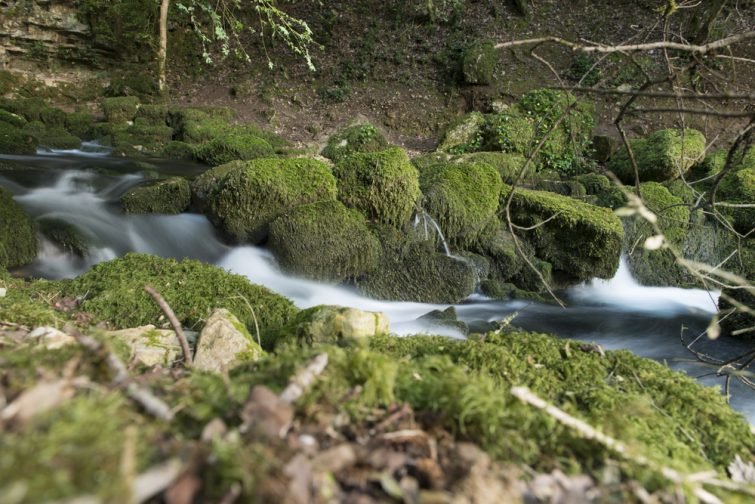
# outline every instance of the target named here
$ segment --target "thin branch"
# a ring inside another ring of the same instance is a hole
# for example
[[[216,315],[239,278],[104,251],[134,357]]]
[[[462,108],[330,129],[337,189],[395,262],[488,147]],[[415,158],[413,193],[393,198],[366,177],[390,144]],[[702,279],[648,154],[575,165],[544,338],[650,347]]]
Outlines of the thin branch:
[[[193,358],[189,346],[188,341],[183,330],[180,322],[171,308],[162,296],[152,287],[145,284],[144,289],[153,299],[159,306],[170,322],[175,332],[180,344],[184,358],[185,367],[191,367],[193,364]]]
[[[633,113],[683,113],[687,114],[700,115],[724,117],[736,118],[743,117],[755,117],[755,111],[732,112],[730,111],[719,111],[704,109],[665,108],[633,108],[628,112]]]
[[[653,98],[672,98],[679,97],[685,99],[716,100],[740,100],[755,101],[755,94],[736,94],[720,93],[714,94],[692,93],[681,93],[677,94],[669,92],[655,92],[632,90],[607,89],[584,87],[550,86],[547,89],[566,90],[574,92],[610,95],[622,95],[637,96]]]

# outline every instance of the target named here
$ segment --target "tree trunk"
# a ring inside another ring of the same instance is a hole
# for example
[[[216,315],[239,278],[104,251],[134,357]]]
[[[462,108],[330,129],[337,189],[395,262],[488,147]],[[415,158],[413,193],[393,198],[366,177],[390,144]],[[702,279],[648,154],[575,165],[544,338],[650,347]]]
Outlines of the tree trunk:
[[[161,94],[165,94],[167,87],[166,67],[167,55],[167,20],[170,0],[161,0],[160,10],[159,25],[158,73],[158,80],[159,90]]]

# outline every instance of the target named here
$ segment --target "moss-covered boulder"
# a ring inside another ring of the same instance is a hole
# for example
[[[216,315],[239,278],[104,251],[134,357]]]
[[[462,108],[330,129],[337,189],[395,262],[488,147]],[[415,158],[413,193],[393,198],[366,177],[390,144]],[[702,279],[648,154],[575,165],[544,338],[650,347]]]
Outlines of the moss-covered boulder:
[[[78,149],[81,145],[81,139],[60,126],[59,127],[46,128],[42,131],[35,134],[39,145],[45,147],[52,149]],[[29,132],[31,134],[35,133]]]
[[[227,174],[236,169],[246,167],[245,161],[233,161],[222,165],[217,166],[207,170],[193,179],[190,184],[192,205],[199,211],[203,212],[206,207],[208,195],[215,190],[218,184]]]
[[[253,135],[242,132],[230,132],[217,137],[201,145],[196,149],[195,154],[197,160],[210,165],[215,166],[221,165],[236,160],[250,160],[265,157],[270,157],[274,155],[274,149],[267,141]]]
[[[158,154],[172,141],[173,131],[169,126],[162,125],[154,126],[138,121],[131,126],[112,129],[110,135],[111,140],[110,142],[116,151],[121,150],[127,153],[131,150],[153,154]]]
[[[536,144],[535,139],[535,131],[536,125],[534,119],[519,108],[515,106],[500,113],[488,115],[486,118],[481,138],[480,149],[487,151],[499,151],[516,153],[528,156]]]
[[[82,139],[92,139],[92,127],[95,121],[93,116],[91,114],[83,112],[74,112],[66,115],[65,129],[73,135]]]
[[[521,189],[516,189],[511,204],[511,216],[515,225],[533,228],[522,233],[534,247],[536,255],[552,264],[554,275],[558,275],[567,283],[578,282],[593,278],[612,278],[618,267],[624,234],[620,220],[608,209],[588,204],[568,197],[546,192]],[[502,193],[502,206],[511,189],[506,187]]]
[[[479,148],[482,140],[482,130],[485,123],[485,116],[478,112],[472,112],[453,120],[446,129],[436,150],[440,152],[458,153],[474,151]]]
[[[474,268],[466,261],[439,253],[434,242],[409,240],[400,232],[389,226],[379,226],[376,231],[379,240],[383,247],[381,258],[376,269],[357,281],[358,288],[368,296],[380,299],[437,303],[458,303],[473,293],[477,277]]]
[[[465,83],[469,84],[490,85],[493,81],[497,53],[491,40],[481,40],[474,43],[464,51],[462,59],[462,70]]]
[[[717,196],[717,202],[739,205],[755,204],[755,162],[752,165],[740,168],[725,175],[719,185]],[[742,234],[751,233],[755,226],[755,208],[729,206],[717,206],[718,211],[730,218],[735,229]]]
[[[9,124],[17,128],[22,128],[26,125],[28,121],[22,116],[8,111],[0,108],[0,122],[4,122]]]
[[[13,198],[12,194],[0,186],[0,244],[4,250],[4,261],[6,267],[16,267],[24,265],[30,262],[36,257],[38,244],[33,223],[23,209]]]
[[[657,131],[642,139],[636,139],[629,142],[636,162],[639,176],[641,182],[654,181],[660,182],[674,179],[687,173],[694,164],[704,158],[706,142],[702,133],[693,129],[685,129],[683,135],[680,129],[666,129]],[[625,184],[635,184],[635,175],[626,148],[622,148],[608,163],[607,167]]]
[[[0,120],[0,153],[9,154],[35,154],[38,144],[36,137],[28,133],[23,129],[17,127]]]
[[[179,214],[189,206],[191,199],[191,193],[188,181],[181,177],[171,177],[171,178],[153,181],[145,185],[132,188],[121,196],[121,205],[125,213],[138,214],[152,213],[169,214]]]
[[[388,146],[388,142],[379,130],[371,124],[366,123],[350,126],[337,132],[329,138],[326,146],[322,151],[322,155],[336,162],[349,155],[356,153],[362,153],[382,151]]]
[[[102,102],[102,108],[107,122],[116,123],[127,123],[135,119],[140,102],[138,98],[133,96],[122,96],[118,97],[104,98]]]
[[[525,164],[526,159],[523,155],[511,152],[476,152],[462,155],[457,161],[468,163],[483,163],[495,168],[504,183],[513,184]],[[526,183],[532,183],[539,178],[535,173],[535,165],[530,162],[522,178],[521,182]]]
[[[167,159],[187,161],[195,159],[195,147],[192,145],[182,141],[172,140],[166,144],[159,154],[159,157]]]
[[[355,308],[333,305],[319,305],[301,311],[295,315],[289,323],[279,333],[274,341],[269,342],[266,346],[274,346],[287,341],[310,345],[326,343],[332,343],[341,344],[348,340],[363,340],[379,335],[388,334],[390,329],[388,317],[384,313],[359,310]]]
[[[167,125],[168,117],[168,106],[163,104],[143,104],[138,107],[135,118],[153,126],[163,126]]]
[[[83,257],[88,254],[89,241],[79,228],[74,225],[62,220],[48,217],[37,220],[37,224],[40,234],[66,252],[72,254]]]
[[[234,241],[260,243],[267,238],[270,222],[298,205],[336,199],[336,181],[327,165],[317,160],[302,158],[281,159],[269,158],[246,161],[244,167],[231,170],[220,179],[215,189],[208,194],[208,212],[211,220]]]
[[[332,171],[338,180],[338,198],[349,207],[357,209],[369,219],[381,223],[399,226],[407,222],[413,211],[420,194],[418,173],[415,167],[411,164],[405,150],[398,148],[391,148],[380,152],[358,153],[341,159]]]
[[[274,220],[270,226],[269,246],[284,269],[293,274],[318,280],[339,281],[357,277],[371,270],[376,266],[380,253],[380,244],[377,239],[370,231],[363,216],[355,210],[346,207],[338,201],[324,201],[311,204],[299,206]]]
[[[625,230],[625,248],[630,252],[627,257],[628,263],[635,279],[645,285],[675,286],[684,285],[691,280],[682,268],[678,266],[672,252],[664,247],[656,250],[649,250],[642,247],[646,239],[656,234],[652,225],[639,215],[622,218]],[[647,208],[658,216],[657,222],[668,243],[680,252],[686,239],[689,226],[690,210],[681,198],[672,194],[665,186],[657,182],[645,182],[640,185],[642,198]]]
[[[67,296],[82,296],[81,310],[91,314],[98,320],[109,322],[114,328],[125,328],[157,323],[162,319],[161,310],[154,301],[144,290],[145,283],[151,285],[164,297],[182,324],[189,328],[200,327],[215,308],[226,308],[236,315],[253,335],[257,326],[262,334],[284,324],[298,311],[291,302],[263,287],[251,284],[247,278],[227,272],[219,268],[193,260],[176,261],[143,254],[130,253],[118,259],[96,265],[88,272],[66,284],[63,294]]]
[[[495,216],[499,203],[499,196],[503,185],[499,173],[490,165],[482,163],[451,163],[437,165],[423,172],[420,182],[424,196],[423,207],[434,218],[441,228],[447,240],[465,246],[477,240],[482,232]]]

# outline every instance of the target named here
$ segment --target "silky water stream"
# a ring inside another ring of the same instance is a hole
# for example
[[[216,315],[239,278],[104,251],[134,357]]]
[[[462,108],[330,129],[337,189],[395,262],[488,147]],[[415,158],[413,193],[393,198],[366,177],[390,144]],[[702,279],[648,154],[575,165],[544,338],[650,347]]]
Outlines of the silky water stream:
[[[112,157],[97,145],[87,145],[79,151],[46,151],[34,156],[1,156],[0,162],[4,160],[21,169],[0,171],[0,185],[11,191],[17,200],[34,219],[56,218],[74,225],[89,239],[90,247],[86,258],[75,257],[43,239],[37,259],[22,270],[22,274],[52,278],[75,277],[95,264],[134,251],[178,258],[195,258],[246,276],[254,283],[263,285],[289,298],[301,308],[322,304],[336,304],[387,313],[392,331],[398,334],[429,332],[460,338],[454,330],[428,326],[416,318],[434,309],[445,309],[448,305],[375,300],[360,295],[356,290],[287,276],[279,270],[272,255],[263,248],[248,246],[230,247],[222,242],[206,218],[198,214],[162,215],[123,215],[117,200],[128,188],[147,179],[150,171],[143,163]],[[641,356],[656,359],[696,377],[705,385],[722,387],[724,379],[711,375],[715,368],[697,361],[681,342],[681,335],[687,342],[704,332],[716,310],[717,294],[698,290],[644,287],[635,282],[623,261],[613,280],[596,281],[562,292],[568,308],[528,301],[498,301],[475,295],[456,307],[459,318],[465,321],[496,321],[515,314],[513,324],[528,330],[552,333],[560,337],[599,343],[606,349],[627,349]],[[726,358],[744,353],[752,344],[726,338],[710,342],[703,336],[694,349]],[[732,380],[731,404],[755,424],[755,393],[736,380]],[[160,172],[189,174],[200,172],[201,166],[155,161]]]

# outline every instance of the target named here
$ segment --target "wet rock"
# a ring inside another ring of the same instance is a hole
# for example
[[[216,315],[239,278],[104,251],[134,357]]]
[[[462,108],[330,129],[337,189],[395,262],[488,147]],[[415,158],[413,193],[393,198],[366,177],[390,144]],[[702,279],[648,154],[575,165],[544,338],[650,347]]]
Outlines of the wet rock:
[[[214,311],[207,321],[200,334],[194,359],[194,367],[199,370],[220,372],[231,368],[243,360],[257,361],[264,353],[260,346],[254,341],[244,326],[237,317],[227,310],[221,308]]]
[[[433,310],[419,317],[418,320],[421,321],[428,322],[431,327],[446,328],[452,328],[458,330],[462,335],[466,336],[469,332],[469,328],[465,322],[458,320],[455,307],[451,306],[443,310]]]
[[[389,332],[390,328],[388,316],[381,312],[364,311],[354,308],[331,305],[321,305],[302,311],[297,315],[293,324],[295,333],[299,339],[312,343],[317,342],[330,342],[345,339],[362,339],[371,337],[378,334],[385,334]]]

